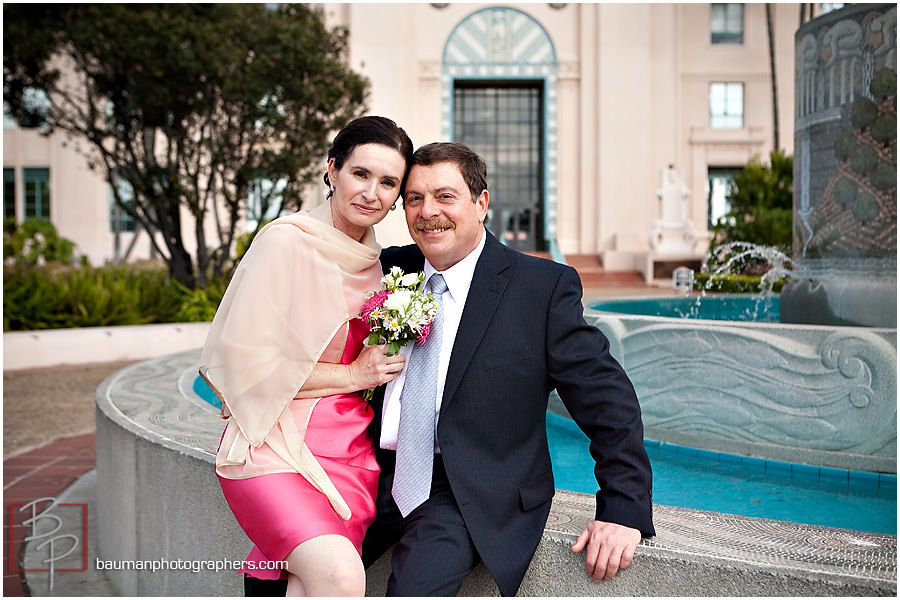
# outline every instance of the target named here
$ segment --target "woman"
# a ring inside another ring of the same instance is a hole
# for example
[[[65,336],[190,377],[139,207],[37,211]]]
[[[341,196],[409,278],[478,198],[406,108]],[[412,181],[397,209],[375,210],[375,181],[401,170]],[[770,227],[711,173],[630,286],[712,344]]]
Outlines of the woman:
[[[324,180],[330,189],[326,203],[314,209],[279,218],[261,229],[236,271],[214,319],[201,356],[201,372],[223,401],[223,417],[228,418],[216,459],[216,470],[225,498],[242,528],[255,545],[241,571],[259,579],[287,578],[287,595],[365,595],[365,573],[360,557],[362,539],[375,514],[374,502],[379,472],[371,439],[365,431],[374,414],[359,392],[394,379],[403,366],[403,356],[386,357],[384,347],[362,347],[369,328],[358,317],[366,292],[378,289],[382,275],[372,226],[384,218],[399,197],[414,147],[405,132],[389,119],[371,116],[351,121],[334,139]],[[263,563],[285,560],[286,574]]]

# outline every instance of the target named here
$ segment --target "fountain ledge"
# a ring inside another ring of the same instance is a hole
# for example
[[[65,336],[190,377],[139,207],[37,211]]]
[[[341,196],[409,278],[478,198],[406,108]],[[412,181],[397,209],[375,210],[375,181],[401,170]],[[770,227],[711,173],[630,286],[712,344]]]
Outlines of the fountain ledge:
[[[897,591],[896,536],[775,521],[656,505],[654,517],[658,536],[641,542],[633,565],[608,582],[594,584],[584,573],[583,558],[568,549],[593,515],[593,496],[558,490],[542,540],[519,593],[528,596],[573,596],[786,595],[895,596]],[[97,479],[94,491],[97,555],[102,560],[149,560],[153,559],[240,560],[249,552],[249,543],[236,523],[221,494],[213,469],[214,453],[223,427],[216,410],[191,392],[200,350],[193,350],[134,364],[110,376],[97,392]],[[105,573],[116,592],[126,596],[197,595],[242,595],[241,579],[233,573],[208,571],[110,571]],[[497,588],[481,566],[465,581],[461,595],[497,596]],[[368,594],[384,594],[389,562],[385,556],[368,571]]]
[[[646,438],[720,452],[831,468],[897,474],[897,329],[704,320],[631,315],[595,310],[586,300],[585,319],[608,337],[612,354],[625,368],[640,400]]]

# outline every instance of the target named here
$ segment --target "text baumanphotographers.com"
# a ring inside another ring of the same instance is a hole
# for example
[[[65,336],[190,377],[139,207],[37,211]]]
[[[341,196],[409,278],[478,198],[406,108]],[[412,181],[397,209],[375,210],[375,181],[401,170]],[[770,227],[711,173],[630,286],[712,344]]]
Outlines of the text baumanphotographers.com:
[[[237,571],[241,569],[253,570],[258,569],[287,569],[287,561],[282,561],[220,560],[195,560],[173,559],[137,560],[104,560],[96,558],[94,567],[98,570],[138,570],[154,572],[164,570],[185,570],[197,573],[203,570],[222,571]]]

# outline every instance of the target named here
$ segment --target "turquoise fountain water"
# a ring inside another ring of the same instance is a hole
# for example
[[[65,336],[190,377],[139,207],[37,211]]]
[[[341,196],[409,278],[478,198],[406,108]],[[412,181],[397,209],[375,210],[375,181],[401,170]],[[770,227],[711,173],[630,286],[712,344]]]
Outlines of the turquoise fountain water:
[[[824,469],[776,461],[769,461],[701,450],[646,440],[645,444],[652,463],[654,501],[666,505],[875,532],[896,534],[896,476],[869,474],[837,469]],[[587,439],[571,419],[550,412],[547,416],[547,430],[556,488],[592,494],[596,491],[593,463],[589,458]],[[193,391],[216,408],[221,408],[220,401],[200,377],[194,380]]]

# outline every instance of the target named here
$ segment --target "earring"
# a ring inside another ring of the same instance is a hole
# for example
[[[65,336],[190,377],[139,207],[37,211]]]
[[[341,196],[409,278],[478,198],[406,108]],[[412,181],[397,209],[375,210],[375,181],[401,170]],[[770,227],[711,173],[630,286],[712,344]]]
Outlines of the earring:
[[[388,210],[393,211],[396,209],[397,204],[396,200],[394,204],[392,204],[392,205],[390,209]]]

